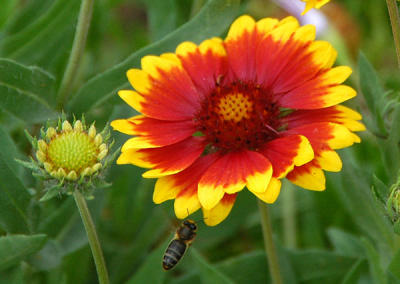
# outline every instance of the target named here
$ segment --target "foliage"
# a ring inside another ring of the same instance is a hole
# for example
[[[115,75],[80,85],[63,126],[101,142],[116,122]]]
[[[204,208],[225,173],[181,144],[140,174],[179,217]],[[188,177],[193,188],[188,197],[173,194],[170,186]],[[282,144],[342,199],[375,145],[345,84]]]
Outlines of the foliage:
[[[397,180],[400,167],[400,111],[398,70],[384,1],[367,0],[359,1],[332,1],[325,8],[335,33],[333,44],[344,51],[349,57],[339,59],[354,67],[356,82],[351,82],[360,94],[352,106],[361,112],[368,131],[361,134],[363,143],[340,153],[344,166],[342,173],[329,174],[327,191],[320,193],[302,190],[285,183],[283,191],[294,191],[297,229],[295,248],[284,242],[283,209],[282,197],[271,207],[285,283],[400,283],[400,241],[386,207],[391,187]],[[27,161],[33,154],[30,143],[24,136],[24,129],[37,136],[44,122],[55,119],[61,114],[56,105],[56,96],[70,53],[81,1],[75,0],[2,0],[0,11],[0,273],[0,283],[95,283],[97,279],[85,232],[72,197],[64,196],[39,203],[44,194],[41,182],[34,179],[29,171],[17,163],[16,159]],[[135,167],[111,165],[107,179],[113,184],[109,188],[97,190],[89,203],[101,240],[112,283],[266,283],[270,281],[255,198],[245,193],[240,195],[229,218],[217,227],[206,227],[200,220],[197,239],[176,269],[165,273],[161,267],[161,259],[169,239],[173,236],[175,218],[171,203],[155,206],[151,198],[154,181],[141,179],[142,170]],[[171,51],[181,42],[187,40],[198,42],[209,37],[223,35],[235,16],[246,11],[257,17],[282,15],[282,11],[271,1],[208,0],[203,6],[201,0],[103,0],[96,2],[85,54],[75,79],[70,98],[63,108],[66,116],[79,118],[83,112],[87,121],[95,121],[99,129],[112,119],[134,115],[116,95],[117,90],[128,87],[125,73],[127,69],[139,66],[141,56]],[[113,132],[117,149],[126,137]],[[339,25],[336,19],[349,18],[347,30]],[[354,32],[360,41],[354,43]]]

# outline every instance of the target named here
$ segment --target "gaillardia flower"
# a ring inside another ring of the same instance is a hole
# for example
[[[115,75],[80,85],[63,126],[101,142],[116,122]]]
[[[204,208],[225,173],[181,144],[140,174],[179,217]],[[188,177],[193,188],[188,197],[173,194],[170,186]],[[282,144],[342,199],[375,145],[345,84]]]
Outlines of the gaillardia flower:
[[[302,16],[303,15],[313,8],[315,8],[320,9],[323,5],[327,4],[330,0],[300,0],[306,3],[306,5],[304,11],[302,12]]]
[[[257,197],[267,203],[273,203],[279,195],[281,184],[280,179],[286,177],[294,183],[310,190],[325,190],[324,170],[339,171],[343,164],[335,151],[361,141],[352,131],[364,130],[359,113],[338,104],[355,96],[356,92],[351,88],[342,84],[351,73],[350,67],[332,67],[337,53],[328,42],[315,41],[315,28],[310,25],[300,27],[296,19],[290,16],[282,20],[266,18],[257,22],[246,15],[238,18],[232,25],[225,40],[214,38],[206,40],[199,45],[189,42],[182,42],[176,49],[176,53],[166,53],[159,56],[145,56],[141,62],[142,69],[132,69],[127,72],[127,77],[135,90],[121,90],[119,96],[132,107],[143,114],[126,119],[116,120],[111,123],[112,127],[121,132],[135,136],[124,143],[117,164],[132,164],[151,169],[142,174],[146,178],[157,178],[153,199],[156,204],[175,198],[174,208],[177,218],[184,218],[201,208],[203,212],[205,223],[212,226],[224,220],[230,212],[238,193],[245,187]]]
[[[35,150],[36,161],[32,159],[30,163],[20,161],[26,166],[34,170],[34,175],[40,177],[45,180],[45,188],[47,192],[41,201],[49,199],[60,193],[71,193],[75,190],[81,190],[86,197],[90,199],[92,189],[105,184],[102,180],[102,172],[107,165],[109,165],[112,159],[108,154],[110,145],[108,145],[109,134],[107,128],[101,133],[97,133],[94,123],[87,129],[85,123],[80,120],[74,121],[73,126],[66,120],[63,121],[59,120],[57,127],[42,128],[41,133],[42,138],[38,140],[28,136]]]

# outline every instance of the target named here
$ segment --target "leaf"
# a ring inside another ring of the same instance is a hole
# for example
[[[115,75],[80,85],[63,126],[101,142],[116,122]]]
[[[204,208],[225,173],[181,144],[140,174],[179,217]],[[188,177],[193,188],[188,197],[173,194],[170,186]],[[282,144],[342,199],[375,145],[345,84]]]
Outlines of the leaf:
[[[16,148],[12,140],[6,132],[0,127],[0,187],[0,226],[6,231],[10,233],[25,233],[29,232],[29,227],[27,215],[27,210],[30,200],[30,195],[17,175],[17,164],[14,160],[17,154]]]
[[[344,284],[348,284],[359,283],[356,281],[358,281],[363,271],[364,267],[366,264],[366,260],[364,259],[360,259],[356,262],[355,262],[348,272],[346,274],[342,282],[340,283]]]
[[[379,139],[378,141],[380,146],[380,150],[382,151],[383,161],[388,174],[390,178],[390,182],[394,182],[397,178],[397,175],[400,168],[400,151],[399,147],[400,137],[400,105],[397,105],[394,109],[392,116],[392,123],[389,134],[387,139],[383,140]]]
[[[396,250],[398,251],[394,254],[394,256],[391,261],[389,265],[388,270],[390,272],[396,277],[400,280],[400,250]]]
[[[193,258],[195,263],[197,264],[197,268],[199,269],[201,278],[204,283],[219,283],[223,284],[228,283],[235,283],[218,269],[215,265],[211,264],[202,256],[200,254],[196,249],[192,248],[190,253]]]
[[[30,1],[25,4],[22,8],[21,6],[13,16],[12,14],[12,19],[8,21],[6,26],[4,30],[4,33],[9,36],[18,32],[32,24],[36,19],[40,18],[40,14],[50,6],[54,0],[33,0],[35,1]]]
[[[350,257],[344,256],[338,254],[321,250],[306,250],[302,251],[290,251],[290,258],[297,276],[297,280],[300,282],[304,281],[317,280],[321,283],[337,283],[355,262],[356,260]]]
[[[49,74],[37,67],[26,67],[14,61],[6,59],[0,59],[0,107],[16,116],[29,124],[42,121],[56,117],[56,114],[50,105],[54,105],[54,78]]]
[[[161,40],[138,51],[129,56],[126,60],[108,70],[103,73],[96,76],[87,82],[69,102],[68,109],[72,112],[78,115],[91,109],[108,103],[110,99],[117,97],[116,93],[119,89],[128,88],[129,84],[124,73],[130,68],[139,67],[141,58],[145,55],[152,54],[159,54],[170,51],[173,51],[180,42],[187,41],[199,42],[207,38],[221,34],[231,22],[237,11],[240,0],[209,0],[200,12],[191,20]]]
[[[75,23],[77,10],[79,7],[80,1],[76,0],[56,0],[45,13],[37,17],[35,21],[25,25],[24,29],[16,34],[6,38],[1,44],[1,48],[3,55],[14,58],[24,53],[40,53],[42,50],[33,49],[36,45],[40,45],[43,40],[47,39],[47,44],[52,44],[51,39],[49,35],[59,34],[63,31],[63,27],[68,27]]]
[[[221,270],[224,274],[229,276],[236,281],[234,282],[240,284],[251,283],[268,283],[270,280],[268,265],[266,256],[264,251],[256,251],[252,252],[233,257],[218,263],[216,267]]]
[[[166,248],[169,242],[164,242],[155,250],[147,257],[143,263],[135,273],[134,276],[129,279],[125,284],[145,283],[160,284],[164,283],[165,275],[166,277],[166,272],[162,269],[161,265],[161,261]]]
[[[36,235],[12,235],[0,237],[0,270],[6,269],[13,265],[18,263],[26,258],[30,255],[40,250],[47,240],[47,236],[43,234],[38,234]]]
[[[369,109],[373,116],[372,126],[374,131],[378,131],[380,135],[385,135],[387,132],[384,125],[383,115],[382,111],[384,103],[385,92],[374,69],[364,54],[360,51],[359,58],[360,86],[366,102]]]
[[[63,255],[62,251],[57,241],[52,240],[48,240],[42,249],[35,254],[29,257],[28,262],[38,270],[47,271],[58,267],[61,263]]]
[[[362,244],[358,238],[351,234],[345,232],[339,229],[332,228],[328,230],[328,236],[333,245],[335,249],[335,252],[341,255],[346,256],[358,258],[361,257],[365,257],[364,249]]]
[[[362,242],[364,246],[369,264],[370,270],[371,273],[374,281],[374,283],[387,283],[387,279],[385,274],[381,265],[381,259],[380,255],[370,241],[365,238],[362,241]]]
[[[161,208],[157,207],[150,214],[149,212],[146,222],[141,227],[131,242],[133,244],[129,247],[124,247],[123,252],[112,259],[108,266],[110,270],[110,277],[111,283],[119,283],[132,272],[132,267],[137,267],[141,260],[158,240],[160,235],[165,233],[168,222],[166,222],[164,213],[162,212]],[[161,263],[157,265],[161,267]]]
[[[372,184],[373,182],[372,188],[373,192],[377,199],[378,200],[383,204],[386,204],[387,199],[390,193],[389,191],[389,187],[380,179],[374,174],[373,175],[373,179]]]
[[[0,28],[5,24],[7,20],[13,13],[12,13],[15,8],[17,4],[17,1],[15,0],[3,0],[2,2],[2,6],[0,10]]]
[[[175,30],[184,19],[183,14],[180,8],[186,7],[190,7],[190,5],[180,5],[179,0],[154,0],[150,1],[144,1],[147,6],[149,24],[149,28],[152,41],[158,40],[160,39],[169,33]]]
[[[381,212],[374,198],[370,189],[371,185],[366,177],[373,175],[363,168],[358,167],[352,159],[351,150],[347,149],[343,151],[346,154],[342,156],[344,166],[341,175],[332,176],[333,183],[336,185],[336,191],[348,212],[358,226],[363,230],[368,233],[369,236],[379,244],[392,246],[393,242],[394,235],[392,231],[392,226],[385,217]]]

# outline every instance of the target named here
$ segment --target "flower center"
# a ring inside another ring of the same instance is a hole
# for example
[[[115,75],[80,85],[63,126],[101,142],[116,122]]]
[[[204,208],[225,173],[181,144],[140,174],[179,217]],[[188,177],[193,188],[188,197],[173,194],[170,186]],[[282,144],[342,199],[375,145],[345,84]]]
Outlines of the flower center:
[[[267,142],[279,136],[279,130],[283,128],[280,118],[280,112],[279,107],[274,101],[270,92],[252,83],[235,82],[227,86],[217,86],[202,104],[202,108],[196,117],[198,125],[198,129],[204,136],[209,145],[217,151],[229,152],[231,151],[245,148],[246,149],[256,150]]]
[[[246,96],[241,93],[232,93],[225,96],[221,97],[219,102],[216,108],[221,120],[228,121],[232,121],[237,123],[243,119],[249,119],[251,115],[253,109],[253,105],[251,100]]]
[[[56,168],[62,168],[68,172],[73,170],[79,174],[84,169],[92,166],[97,162],[98,148],[95,144],[92,138],[83,132],[70,131],[68,132],[63,132],[49,142],[47,154],[49,159]]]

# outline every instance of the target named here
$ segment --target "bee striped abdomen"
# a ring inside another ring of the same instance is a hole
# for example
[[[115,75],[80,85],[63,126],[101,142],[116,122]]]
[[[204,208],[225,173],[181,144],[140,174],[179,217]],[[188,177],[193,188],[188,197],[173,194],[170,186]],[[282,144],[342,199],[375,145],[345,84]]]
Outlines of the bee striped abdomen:
[[[182,257],[184,254],[187,247],[187,245],[182,241],[178,239],[177,239],[172,240],[172,241],[167,248],[163,258],[163,269],[168,270],[174,267]]]

